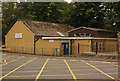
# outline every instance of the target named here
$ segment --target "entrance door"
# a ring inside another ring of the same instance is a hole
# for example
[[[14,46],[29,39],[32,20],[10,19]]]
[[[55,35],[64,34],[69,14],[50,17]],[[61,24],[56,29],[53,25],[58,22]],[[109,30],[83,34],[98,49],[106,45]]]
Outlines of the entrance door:
[[[64,49],[63,47],[64,51],[64,55],[69,55],[69,43],[65,43],[61,44],[64,45]]]

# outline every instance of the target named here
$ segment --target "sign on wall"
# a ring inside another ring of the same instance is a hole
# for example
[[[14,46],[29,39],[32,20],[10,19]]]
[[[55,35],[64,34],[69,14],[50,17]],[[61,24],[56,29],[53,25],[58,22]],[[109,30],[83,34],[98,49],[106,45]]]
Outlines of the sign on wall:
[[[49,42],[54,42],[54,40],[49,40]]]
[[[22,33],[15,33],[15,38],[22,38]]]

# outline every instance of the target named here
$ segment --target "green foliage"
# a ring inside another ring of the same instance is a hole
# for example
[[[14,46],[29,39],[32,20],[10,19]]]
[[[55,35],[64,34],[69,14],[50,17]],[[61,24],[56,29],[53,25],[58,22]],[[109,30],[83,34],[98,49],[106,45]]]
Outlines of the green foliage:
[[[17,19],[28,19],[33,20],[46,22],[50,22],[66,24],[71,25],[75,27],[85,26],[88,27],[102,28],[109,29],[115,31],[120,31],[120,2],[99,2],[95,3],[85,2],[80,2],[80,4],[81,5],[77,6],[77,3],[73,3],[59,2],[39,2],[40,3],[34,2],[25,2],[17,3],[9,2],[6,2],[2,3],[2,11],[3,15],[2,24],[3,25],[2,30],[2,37],[4,42],[4,37],[6,34],[14,24],[15,23]]]
[[[109,56],[107,57],[105,58],[107,59],[116,59],[116,56]]]
[[[73,57],[73,55],[69,55],[69,57]]]
[[[107,29],[115,31],[120,31],[120,26],[119,28],[120,24],[120,12],[119,8],[120,6],[120,2],[116,3],[111,2],[109,3],[103,3],[103,4],[105,8],[104,12],[105,14],[105,18],[104,21],[106,30]]]
[[[76,57],[77,57],[77,53],[76,55],[73,56]]]
[[[72,15],[70,20],[71,24],[72,25],[76,27],[83,26],[92,27],[96,27],[101,28],[104,26],[103,19],[104,16],[102,11],[101,13],[101,7],[98,7],[102,4],[100,3],[82,3],[81,1],[80,6],[76,7],[73,12],[74,12]]]

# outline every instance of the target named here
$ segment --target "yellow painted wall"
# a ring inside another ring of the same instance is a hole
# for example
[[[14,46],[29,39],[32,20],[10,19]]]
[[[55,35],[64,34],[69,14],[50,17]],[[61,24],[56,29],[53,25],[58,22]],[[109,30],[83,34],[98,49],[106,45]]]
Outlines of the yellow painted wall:
[[[78,55],[78,42],[79,44],[79,54],[86,52],[90,52],[91,50],[91,40],[87,39],[85,40],[81,39],[83,40],[73,40],[74,42],[72,44],[72,54],[74,55]]]
[[[111,52],[115,52],[116,51],[117,53],[117,40],[106,40],[106,44],[105,48],[106,46],[106,51]]]
[[[17,52],[30,53],[34,53],[34,33],[27,28],[21,21],[17,21],[15,24],[7,34],[5,37],[5,44],[7,48],[12,48],[13,50],[13,52]],[[54,42],[51,42],[48,40],[39,39],[35,44],[36,44],[35,47],[36,45],[35,49],[36,48],[35,50],[36,54],[52,55],[55,54],[56,51],[54,50],[57,48],[59,49],[57,53],[57,55],[60,55],[61,51],[61,40],[54,40]],[[91,41],[90,39],[87,39],[83,40],[73,40],[74,42],[72,44],[72,54],[74,55],[78,55],[78,42],[79,44],[79,54],[87,52],[91,52]],[[113,51],[117,50],[117,40],[110,40],[106,39],[106,40],[99,39],[97,40],[93,40],[94,42],[94,47],[97,41],[98,43],[98,50],[99,52],[102,51]],[[22,38],[15,38],[15,33],[22,33]],[[105,49],[99,49],[100,48],[99,44],[100,46],[100,42],[102,47],[103,43],[104,41]]]
[[[58,57],[60,54],[61,43],[59,42],[62,40],[54,40],[54,42],[49,42],[49,40],[47,40],[39,39],[35,44],[35,48],[36,54],[40,54],[43,55],[41,54],[46,55],[55,55],[55,51],[56,53],[55,48],[58,48],[59,50],[57,53]]]
[[[95,46],[97,41],[98,45],[98,52],[113,52],[117,50],[117,40],[112,40],[108,39],[104,40],[106,39],[102,40],[104,39],[100,39],[98,40],[93,40],[94,42],[94,46]],[[94,47],[94,52],[96,48],[97,47]],[[101,42],[101,47],[100,45]],[[103,44],[104,42],[104,46]]]
[[[7,34],[5,37],[5,44],[7,48],[12,48],[14,52],[18,52],[29,53],[34,53],[34,35],[21,21],[17,21],[11,29]],[[22,33],[22,38],[15,38],[15,33]]]
[[[105,40],[101,39],[93,40],[94,44],[93,47],[94,45],[93,50],[93,51],[92,50],[91,46],[92,44],[92,40],[85,39],[87,40],[74,40],[74,43],[72,43],[72,54],[74,55],[78,55],[78,42],[79,44],[79,54],[90,52],[94,52],[96,52],[96,41],[98,44],[98,52],[101,53],[108,53],[117,51],[117,40],[115,40],[103,39]],[[103,43],[104,41],[104,45],[103,47]],[[101,46],[100,44],[101,42]]]

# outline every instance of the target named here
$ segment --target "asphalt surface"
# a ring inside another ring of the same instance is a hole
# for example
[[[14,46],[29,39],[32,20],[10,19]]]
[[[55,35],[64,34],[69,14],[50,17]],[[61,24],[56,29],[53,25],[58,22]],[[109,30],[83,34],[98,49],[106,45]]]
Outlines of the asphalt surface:
[[[63,57],[47,56],[31,55],[27,54],[11,53],[4,53],[3,51],[2,58],[2,76],[0,79],[2,79],[2,81],[22,81],[32,81],[51,80],[60,81],[58,80],[67,81],[73,80],[88,81],[118,81],[118,62],[112,62],[100,61],[84,60],[80,59],[76,59],[69,57]]]

